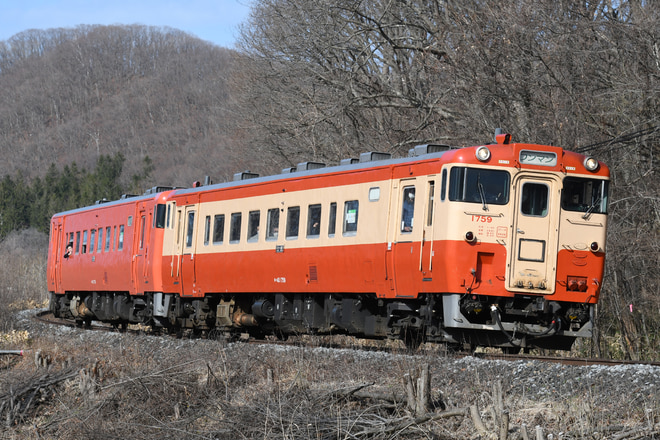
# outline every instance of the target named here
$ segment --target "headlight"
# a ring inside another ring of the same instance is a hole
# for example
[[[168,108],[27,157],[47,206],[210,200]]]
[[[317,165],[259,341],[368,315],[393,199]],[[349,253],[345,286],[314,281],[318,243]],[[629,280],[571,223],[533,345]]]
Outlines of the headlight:
[[[491,154],[489,149],[485,146],[482,146],[477,148],[476,153],[476,157],[479,161],[484,162],[490,159]]]
[[[599,167],[599,161],[591,157],[587,157],[584,161],[584,165],[587,170],[592,172],[597,170]]]

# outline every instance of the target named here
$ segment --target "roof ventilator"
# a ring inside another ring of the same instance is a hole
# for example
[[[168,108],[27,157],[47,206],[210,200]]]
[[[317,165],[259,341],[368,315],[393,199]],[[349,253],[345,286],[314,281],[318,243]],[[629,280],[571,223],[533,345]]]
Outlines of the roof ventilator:
[[[418,145],[408,151],[408,157],[416,157],[428,154],[437,153],[447,151],[454,148],[448,145],[436,144],[424,144],[422,145]]]
[[[391,153],[379,152],[366,152],[360,154],[359,162],[362,163],[376,161],[386,160],[391,159],[392,156]]]
[[[316,162],[302,162],[304,163],[299,163],[296,168],[297,168],[297,171],[304,171],[318,169],[323,168],[326,166],[324,163]]]
[[[234,181],[238,181],[250,179],[259,177],[259,173],[253,173],[249,171],[245,171],[243,172],[235,173],[233,179]]]

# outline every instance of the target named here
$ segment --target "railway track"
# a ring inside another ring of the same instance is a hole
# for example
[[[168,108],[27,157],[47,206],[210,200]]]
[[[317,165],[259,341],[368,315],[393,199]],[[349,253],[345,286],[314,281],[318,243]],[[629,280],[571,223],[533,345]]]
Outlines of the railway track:
[[[562,365],[583,366],[599,365],[608,366],[633,365],[646,365],[660,367],[660,362],[648,361],[621,360],[597,358],[571,357],[565,357],[545,356],[529,354],[520,355],[502,354],[475,353],[474,356],[482,359],[495,360],[517,361],[522,360],[546,362],[564,364]]]
[[[448,352],[443,353],[456,357],[463,357],[472,356],[484,360],[523,361],[535,361],[574,366],[586,366],[601,365],[606,366],[641,365],[660,367],[660,362],[650,361],[622,360],[595,358],[549,356],[529,354],[512,354],[481,352]],[[257,339],[244,337],[236,339],[245,343],[260,344],[308,346],[306,345],[322,346],[327,348],[364,350],[369,351],[381,351],[394,352],[399,350],[382,344],[366,345],[353,344],[335,340],[331,342],[327,340],[317,341],[312,343],[301,338],[292,338],[288,340],[270,339]],[[107,324],[97,323],[87,326],[83,326],[73,321],[56,318],[48,311],[43,311],[36,314],[33,319],[39,322],[51,325],[56,325],[74,328],[81,328],[93,331],[122,332],[138,334],[150,333],[150,327],[137,327],[133,325],[123,329]],[[181,338],[182,334],[176,335],[172,334],[169,336]],[[404,350],[409,353],[409,350]]]

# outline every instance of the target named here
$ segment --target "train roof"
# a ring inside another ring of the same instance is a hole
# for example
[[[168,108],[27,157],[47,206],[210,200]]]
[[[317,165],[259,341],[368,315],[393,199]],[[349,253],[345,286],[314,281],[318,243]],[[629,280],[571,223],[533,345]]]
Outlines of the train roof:
[[[100,209],[120,206],[125,204],[130,205],[134,205],[138,201],[156,199],[160,193],[152,193],[146,194],[142,195],[125,195],[121,198],[113,201],[101,200],[97,201],[95,204],[60,212],[56,213],[53,217],[68,215],[84,212],[94,209]]]
[[[124,195],[121,199],[113,201],[97,201],[96,204],[58,213],[53,216],[69,215],[94,209],[119,206],[123,204],[133,204],[138,201],[156,199],[164,192],[173,191],[171,196],[194,194],[205,191],[238,187],[246,185],[255,185],[286,180],[318,176],[346,172],[356,172],[394,166],[416,162],[436,160],[441,158],[446,154],[468,149],[475,149],[482,146],[457,147],[435,144],[423,144],[409,150],[408,157],[398,158],[392,158],[390,153],[374,152],[361,153],[360,158],[343,159],[338,165],[328,166],[322,163],[314,162],[304,162],[295,167],[286,168],[279,174],[263,176],[246,171],[234,175],[234,180],[225,182],[207,185],[199,185],[189,188],[158,186],[150,188],[142,195]],[[540,144],[510,143],[503,144],[500,142],[492,144],[485,144],[488,148],[504,146],[511,148],[538,147],[551,148],[576,157],[585,157],[584,155],[555,147]]]
[[[310,163],[305,161],[292,169],[284,169],[282,173],[265,176],[259,176],[249,172],[238,173],[234,176],[235,180],[195,188],[177,189],[172,195],[179,195],[192,194],[201,191],[236,187],[244,185],[259,184],[274,182],[291,179],[297,179],[303,177],[310,177],[345,172],[355,172],[392,166],[426,160],[438,159],[448,152],[445,151],[423,154],[418,156],[401,158],[391,158],[390,153],[370,152],[361,154],[361,158],[349,163],[345,160],[338,165],[328,166],[324,164],[314,163],[314,167],[307,169],[301,169],[301,165],[306,165]]]

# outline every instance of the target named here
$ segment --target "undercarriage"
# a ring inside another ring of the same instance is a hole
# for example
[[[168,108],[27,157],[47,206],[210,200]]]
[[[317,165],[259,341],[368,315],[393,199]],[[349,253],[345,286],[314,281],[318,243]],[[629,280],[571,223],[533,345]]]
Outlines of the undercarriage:
[[[463,347],[490,346],[513,351],[535,347],[569,349],[576,337],[590,336],[593,309],[590,305],[552,302],[537,296],[496,297],[467,294],[424,294],[415,299],[398,300],[377,298],[373,295],[343,294],[209,294],[202,298],[187,298],[174,294],[152,293],[141,296],[131,296],[126,293],[98,292],[80,292],[51,296],[51,310],[56,316],[75,320],[82,324],[96,320],[124,327],[129,324],[145,324],[159,331],[180,332],[184,330],[228,337],[243,334],[258,338],[271,334],[284,337],[290,334],[346,334],[364,338],[402,340],[412,348],[423,342],[438,342]]]

